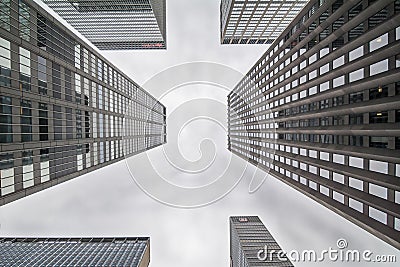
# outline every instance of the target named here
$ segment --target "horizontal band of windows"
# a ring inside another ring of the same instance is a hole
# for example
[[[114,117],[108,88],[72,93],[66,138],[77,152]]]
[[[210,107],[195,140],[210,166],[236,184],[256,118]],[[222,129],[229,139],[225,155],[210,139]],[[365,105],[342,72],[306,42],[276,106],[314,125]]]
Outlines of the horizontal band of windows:
[[[364,181],[376,184],[384,187],[395,190],[400,191],[400,182],[398,178],[394,176],[379,173],[348,166],[343,165],[337,163],[329,162],[300,155],[286,152],[275,150],[275,156],[281,156],[285,158],[312,165],[319,168],[323,168],[332,171],[348,176],[354,177]],[[251,152],[258,158],[262,158],[269,159],[255,152]],[[279,162],[274,161],[274,165]]]
[[[273,145],[275,144],[281,146],[289,146],[299,148],[310,149],[322,152],[334,153],[338,153],[342,154],[346,156],[351,156],[362,157],[366,159],[376,160],[381,161],[386,161],[391,163],[400,164],[400,159],[398,156],[398,152],[393,150],[383,149],[371,147],[357,147],[345,145],[327,144],[320,143],[302,142],[291,141],[278,139],[258,138],[246,138],[242,136],[238,137],[230,136],[232,141],[237,140],[250,140],[254,142],[259,142],[262,144],[268,143]]]
[[[385,200],[374,195],[369,194],[343,185],[328,179],[301,169],[280,162],[274,161],[274,166],[282,168],[300,176],[305,178],[318,184],[322,184],[327,187],[333,190],[340,192],[345,195],[353,198],[370,206],[372,206],[396,217],[400,217],[400,212],[399,205],[393,202]],[[269,161],[270,159],[251,151],[245,150],[238,147],[232,147],[248,153],[253,154],[256,159],[252,159],[261,164],[264,164],[257,159],[263,161]]]
[[[380,2],[382,3],[375,3],[371,5],[357,16],[348,22],[336,31],[336,34],[332,34],[331,38],[327,38],[321,41],[315,46],[307,51],[307,55],[311,55],[312,53],[317,52],[322,48],[328,46],[330,42],[339,37],[343,35],[344,32],[347,32],[361,23],[368,17],[370,17],[365,14],[374,15],[376,12],[376,6],[384,7],[389,3]],[[369,36],[373,41],[374,38],[370,36],[379,36],[389,29],[388,27],[392,27],[397,24],[396,21],[399,17],[398,15],[393,18],[389,19],[383,23],[380,24],[363,34],[363,38],[359,38],[353,41],[346,44],[347,45],[351,44],[354,45],[354,48],[359,46],[365,44],[366,40]],[[311,33],[307,34],[307,38],[303,41],[297,44],[295,47],[290,50],[292,53],[288,54],[271,66],[271,71],[277,68],[282,62],[282,61],[287,59],[287,57],[300,50],[300,48],[304,47],[308,41],[312,39],[312,37],[316,37],[319,32],[315,30]],[[290,41],[286,41],[282,48],[277,50],[274,55],[276,56],[292,43],[292,41],[296,39],[291,36]],[[255,69],[259,63],[258,62],[249,73],[253,72],[258,73]],[[296,38],[300,36],[301,32],[296,30]],[[265,55],[272,52],[274,48],[271,47]],[[309,57],[305,57],[297,60],[300,61],[305,59]],[[318,31],[319,29],[322,33],[322,27],[318,27]],[[379,30],[375,30],[375,28],[380,28]],[[380,34],[378,32],[380,31],[384,31]],[[327,23],[326,27],[331,24]],[[352,2],[346,2],[350,4]],[[266,63],[268,63],[273,60],[271,60]],[[329,17],[333,17],[332,15]],[[355,45],[356,43],[359,45]]]

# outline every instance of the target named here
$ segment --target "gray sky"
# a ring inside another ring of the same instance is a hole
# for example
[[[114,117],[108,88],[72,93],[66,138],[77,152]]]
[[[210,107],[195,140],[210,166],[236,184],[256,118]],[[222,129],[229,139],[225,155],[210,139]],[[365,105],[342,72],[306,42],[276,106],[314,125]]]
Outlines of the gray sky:
[[[228,216],[233,215],[258,215],[281,246],[285,251],[311,249],[319,251],[331,247],[336,248],[336,241],[343,237],[349,242],[349,249],[370,250],[377,254],[392,254],[400,260],[399,251],[272,177],[268,178],[261,188],[254,194],[248,194],[248,185],[256,167],[244,168],[245,162],[226,151],[226,135],[217,124],[207,121],[197,121],[182,130],[179,140],[169,140],[168,146],[175,143],[183,157],[191,162],[206,156],[209,151],[214,151],[217,156],[216,165],[194,177],[187,173],[174,170],[167,164],[160,147],[148,152],[154,166],[147,168],[145,153],[129,159],[129,165],[136,178],[154,179],[153,167],[169,182],[184,185],[207,181],[215,173],[224,172],[227,162],[234,163],[232,169],[238,173],[244,172],[244,178],[232,192],[216,203],[198,209],[182,209],[164,205],[144,193],[133,180],[124,161],[112,165],[4,206],[0,208],[0,236],[151,236],[151,267],[212,267],[229,266],[229,233]],[[247,71],[268,47],[259,45],[223,46],[219,45],[219,0],[167,0],[168,51],[138,51],[102,52],[106,57],[140,84],[148,84],[148,91],[157,95],[170,88],[155,88],[152,77],[158,73],[172,66],[195,61],[204,61],[224,64],[243,73]],[[173,113],[181,108],[196,114],[212,109],[213,105],[224,104],[227,92],[214,86],[197,84],[186,86],[162,98],[172,116],[168,121],[168,132],[173,132],[172,127],[183,127],[177,124],[182,118]],[[395,264],[337,263],[324,262],[322,266],[395,266]],[[214,141],[214,147],[198,147],[208,135]],[[202,107],[197,101],[205,99],[209,101]],[[225,115],[220,112],[216,115],[220,122]],[[296,266],[310,266],[312,263],[297,263]],[[187,104],[191,105],[194,110],[188,110]]]

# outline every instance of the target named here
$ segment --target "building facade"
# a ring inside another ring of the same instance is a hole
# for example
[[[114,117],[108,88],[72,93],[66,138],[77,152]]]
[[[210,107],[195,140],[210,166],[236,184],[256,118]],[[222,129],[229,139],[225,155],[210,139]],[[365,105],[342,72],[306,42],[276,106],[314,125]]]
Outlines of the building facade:
[[[367,0],[357,1],[330,0],[320,1],[312,0],[306,6],[228,96],[229,124],[229,150],[263,169],[270,170],[270,174],[390,244],[400,249],[400,70],[400,0]]]
[[[3,0],[0,5],[0,175],[1,182],[0,205],[2,205],[118,161],[130,156],[160,145],[166,142],[166,108],[138,85],[32,1],[14,0]]]
[[[166,0],[60,0],[42,0],[52,9],[101,50],[140,49],[166,49]]]
[[[150,258],[150,239],[146,237],[127,237],[125,238],[0,238],[0,260],[3,267],[20,266],[29,266],[34,267],[47,266],[51,267],[54,266],[104,266],[127,267],[145,267],[149,266]]]
[[[230,251],[231,267],[254,267],[269,266],[274,267],[283,266],[292,267],[293,265],[289,259],[283,260],[278,258],[278,253],[267,253],[273,250],[277,252],[282,250],[278,244],[257,216],[234,216],[230,218]]]
[[[309,0],[227,0],[226,0],[221,0],[220,11],[220,20],[221,44],[271,44],[281,33]]]

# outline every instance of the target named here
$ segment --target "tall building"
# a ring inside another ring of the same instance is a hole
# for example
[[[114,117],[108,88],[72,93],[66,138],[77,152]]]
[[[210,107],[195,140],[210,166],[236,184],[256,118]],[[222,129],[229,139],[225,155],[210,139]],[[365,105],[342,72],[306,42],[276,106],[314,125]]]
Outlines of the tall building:
[[[262,267],[260,266],[283,267],[285,266],[290,267],[294,266],[289,259],[278,256],[278,252],[282,250],[278,244],[260,220],[258,216],[234,216],[230,218],[230,251],[231,267]],[[276,253],[270,253],[267,251],[275,251]]]
[[[283,31],[309,0],[221,0],[220,11],[220,20],[221,44],[271,44]]]
[[[83,35],[97,47],[102,50],[131,49],[166,49],[166,0],[58,0],[41,0],[45,3]]]
[[[2,0],[0,6],[0,161],[0,205],[2,205],[121,160],[127,157],[157,146],[166,142],[166,111],[165,107],[122,72],[81,40],[34,2],[21,0]]]
[[[28,266],[35,267],[46,266],[50,267],[61,266],[101,266],[130,267],[145,267],[149,266],[150,258],[150,239],[147,237],[126,237],[122,238],[0,238],[0,259],[3,267],[20,266]]]
[[[304,194],[395,247],[400,248],[400,79],[400,0],[370,0],[356,1],[328,0],[322,1],[312,0],[306,6],[256,63],[228,96],[229,115],[229,150],[263,169],[270,170],[270,174]]]

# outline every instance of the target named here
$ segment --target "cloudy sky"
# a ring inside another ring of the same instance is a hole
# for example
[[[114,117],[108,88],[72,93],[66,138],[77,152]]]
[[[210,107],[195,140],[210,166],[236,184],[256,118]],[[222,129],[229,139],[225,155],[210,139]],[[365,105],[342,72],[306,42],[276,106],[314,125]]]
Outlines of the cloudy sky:
[[[167,0],[168,51],[138,51],[102,52],[108,59],[163,102],[168,108],[168,145],[128,159],[17,201],[0,208],[0,236],[151,236],[151,267],[216,267],[229,266],[229,233],[228,216],[233,215],[258,215],[281,246],[285,251],[312,249],[319,251],[331,247],[336,248],[336,241],[340,238],[346,239],[350,249],[371,250],[374,254],[395,255],[400,260],[399,251],[272,177],[268,177],[260,189],[253,194],[248,194],[249,184],[255,173],[257,180],[265,176],[226,150],[226,96],[230,87],[248,70],[267,48],[267,46],[220,46],[219,41],[219,0]],[[395,264],[335,263],[326,261],[321,266],[395,266]],[[197,195],[199,188],[209,186],[219,181],[223,181],[206,191],[205,195]],[[310,266],[312,263],[297,263],[296,266]],[[178,194],[174,193],[177,188],[183,189]],[[198,208],[186,208],[192,205]]]

